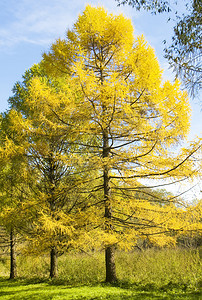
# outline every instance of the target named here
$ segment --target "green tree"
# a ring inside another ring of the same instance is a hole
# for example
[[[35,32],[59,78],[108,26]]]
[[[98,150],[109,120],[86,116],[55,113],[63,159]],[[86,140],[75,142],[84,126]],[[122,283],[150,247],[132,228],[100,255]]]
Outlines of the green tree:
[[[126,0],[116,0],[117,3],[118,1],[118,5],[123,5],[127,4],[137,9],[137,10],[141,10],[142,9],[150,11],[154,13],[158,13],[167,12],[171,11],[171,5],[170,1],[164,0]]]

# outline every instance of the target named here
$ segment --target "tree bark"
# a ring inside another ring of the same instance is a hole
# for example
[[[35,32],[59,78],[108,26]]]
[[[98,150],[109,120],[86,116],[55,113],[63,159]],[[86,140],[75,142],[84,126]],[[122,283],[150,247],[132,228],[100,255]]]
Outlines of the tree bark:
[[[110,183],[109,185],[110,178],[109,173],[109,169],[107,165],[105,165],[104,168],[103,176],[104,180],[104,191],[105,211],[105,230],[107,231],[111,231],[112,229],[111,219],[112,217],[111,205],[110,196]],[[106,275],[106,282],[111,283],[117,281],[116,273],[115,258],[114,254],[115,250],[115,248],[112,244],[105,249],[105,255]],[[104,130],[103,135],[103,158],[109,157],[109,143],[108,132]]]
[[[52,247],[50,254],[50,277],[52,278],[56,278],[58,274],[57,256],[57,252],[56,247]]]
[[[15,230],[11,229],[10,234],[10,279],[15,279],[17,275],[17,270],[16,259],[15,242],[14,231]]]
[[[117,280],[116,274],[115,257],[115,250],[114,246],[110,246],[105,249],[105,254],[106,272],[106,282],[111,283],[116,282]]]

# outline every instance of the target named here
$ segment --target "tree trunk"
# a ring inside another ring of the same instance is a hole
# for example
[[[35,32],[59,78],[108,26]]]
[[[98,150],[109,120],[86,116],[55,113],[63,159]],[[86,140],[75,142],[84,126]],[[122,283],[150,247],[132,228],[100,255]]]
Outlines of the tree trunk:
[[[107,247],[105,251],[105,255],[106,271],[106,282],[111,283],[116,282],[117,280],[116,274],[115,257],[114,258],[115,251],[114,246],[109,246],[111,247]]]
[[[54,247],[51,249],[50,256],[50,277],[52,278],[56,278],[58,274],[57,258],[57,252],[56,247]]]
[[[112,246],[108,246],[105,250],[105,256],[106,274],[106,282],[111,283],[117,281],[116,273],[115,258],[115,249],[114,245],[110,245]],[[105,219],[106,217],[109,221],[106,221],[106,230],[112,230],[112,224],[111,224],[110,220],[112,216],[111,209],[109,201],[106,201],[105,206]]]
[[[112,217],[111,205],[110,196],[110,186],[109,182],[110,180],[109,173],[109,169],[107,165],[105,165],[104,168],[103,176],[104,180],[104,191],[105,211],[105,230],[107,231],[111,231],[112,229],[111,219]],[[105,255],[106,275],[106,282],[111,283],[117,281],[116,272],[115,260],[114,255],[115,249],[113,245],[109,245],[105,250]],[[109,157],[109,145],[108,132],[104,130],[103,135],[103,157]]]
[[[15,279],[17,275],[17,271],[16,258],[15,246],[14,231],[15,230],[11,229],[10,234],[10,279]]]

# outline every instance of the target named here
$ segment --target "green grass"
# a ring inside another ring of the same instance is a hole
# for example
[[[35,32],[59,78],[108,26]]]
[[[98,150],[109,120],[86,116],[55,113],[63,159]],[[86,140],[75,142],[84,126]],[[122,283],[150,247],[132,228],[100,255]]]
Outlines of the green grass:
[[[43,300],[52,299],[87,299],[138,299],[174,299],[197,300],[202,299],[201,289],[202,285],[202,264],[199,251],[194,250],[172,249],[154,250],[156,249],[149,249],[145,251],[136,251],[128,253],[117,251],[116,256],[117,275],[119,280],[116,285],[110,286],[103,283],[105,278],[104,261],[104,253],[96,253],[88,255],[78,253],[72,253],[59,257],[59,275],[57,279],[51,281],[48,277],[49,273],[49,257],[45,256],[41,257],[28,257],[18,256],[18,279],[13,281],[8,280],[9,272],[9,261],[6,259],[0,261],[0,300],[15,299]]]
[[[16,281],[9,281],[1,278],[0,283],[0,300],[56,300],[79,299],[87,300],[94,299],[100,300],[107,299],[111,300],[128,299],[137,299],[135,300],[144,299],[173,299],[196,300],[200,300],[202,295],[198,292],[191,292],[175,291],[165,292],[157,290],[158,291],[142,291],[131,288],[123,288],[116,286],[99,285],[95,286],[80,286],[76,287],[61,285],[54,285],[53,282],[36,283],[34,284],[27,281],[18,280]]]

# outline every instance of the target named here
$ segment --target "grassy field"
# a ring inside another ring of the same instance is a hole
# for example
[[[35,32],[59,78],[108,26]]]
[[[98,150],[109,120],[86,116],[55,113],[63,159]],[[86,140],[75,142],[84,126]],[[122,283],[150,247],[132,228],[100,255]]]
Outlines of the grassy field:
[[[100,285],[94,286],[81,286],[75,287],[63,285],[57,285],[52,282],[36,283],[31,283],[28,281],[17,280],[12,282],[1,278],[0,283],[0,300],[44,300],[52,300],[83,299],[87,300],[94,299],[107,299],[113,300],[124,299],[171,299],[198,300],[202,299],[202,295],[199,291],[193,292],[178,290],[167,291],[155,290],[147,291],[135,289],[133,287],[127,288],[115,286]]]
[[[49,261],[48,257],[18,257],[18,279],[13,281],[8,280],[9,270],[9,261],[6,259],[0,261],[0,300],[17,299],[28,300],[46,300],[51,299],[55,300],[72,299],[138,299],[187,299],[197,300],[202,299],[202,264],[199,251],[194,250],[170,249],[159,250],[149,249],[145,251],[136,251],[128,253],[121,252],[117,252],[116,258],[118,282],[116,285],[112,286],[104,284],[104,257],[103,253],[97,253],[89,255],[74,253],[59,257],[59,275],[57,279],[51,281],[48,277],[49,267]]]

